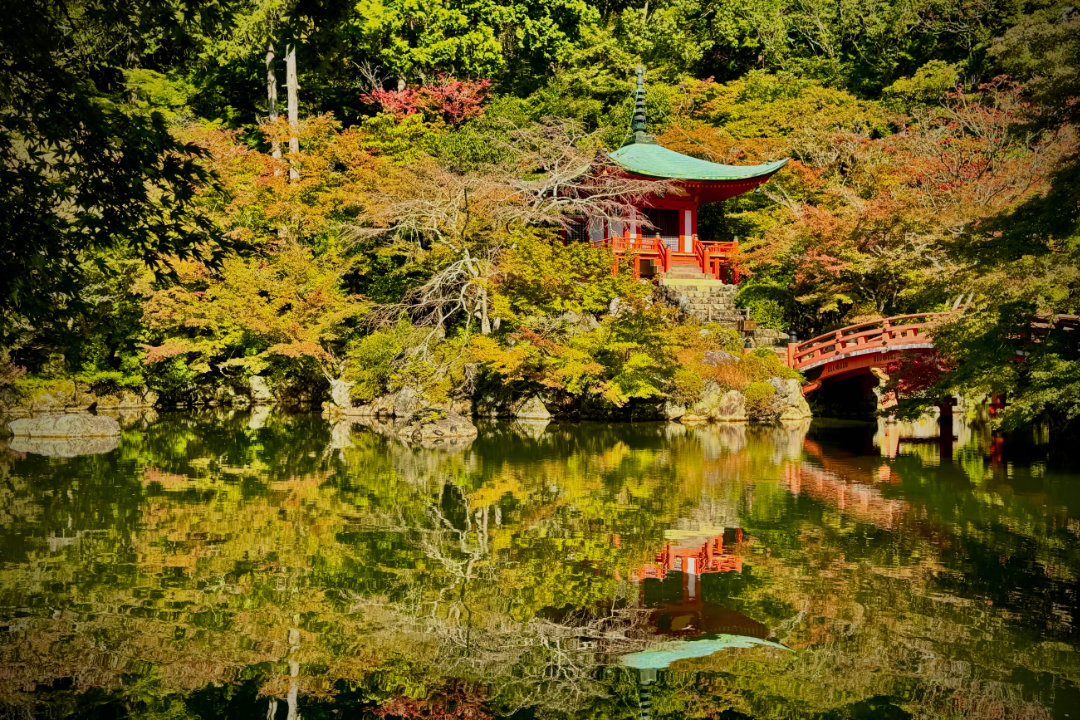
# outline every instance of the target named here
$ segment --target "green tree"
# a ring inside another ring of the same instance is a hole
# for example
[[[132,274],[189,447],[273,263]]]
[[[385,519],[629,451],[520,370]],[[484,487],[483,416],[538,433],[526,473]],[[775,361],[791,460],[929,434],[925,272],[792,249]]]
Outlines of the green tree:
[[[36,325],[68,322],[79,313],[90,264],[104,271],[111,267],[101,254],[116,250],[164,273],[164,255],[217,259],[225,244],[196,204],[197,193],[212,182],[201,162],[202,150],[175,137],[161,112],[145,112],[130,104],[122,74],[159,43],[175,49],[191,29],[202,22],[198,3],[141,1],[130,15],[110,3],[46,0],[0,18],[0,40],[7,58],[0,66],[0,235],[0,342],[6,344]]]

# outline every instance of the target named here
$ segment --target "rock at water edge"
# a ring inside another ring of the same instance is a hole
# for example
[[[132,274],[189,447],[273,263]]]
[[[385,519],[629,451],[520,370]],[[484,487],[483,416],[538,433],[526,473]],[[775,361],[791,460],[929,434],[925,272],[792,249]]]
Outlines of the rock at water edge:
[[[523,399],[513,406],[512,413],[515,418],[525,420],[550,420],[552,416],[538,395],[534,395]]]
[[[340,408],[347,411],[352,408],[351,390],[355,383],[343,381],[339,379],[331,380],[331,387],[330,392],[332,402]]]
[[[419,409],[421,404],[420,395],[415,388],[405,386],[394,396],[392,408],[392,416],[398,419],[407,419],[416,413]]]
[[[255,375],[250,378],[250,393],[252,404],[269,404],[274,402],[274,397],[268,380],[265,376]]]
[[[733,389],[727,390],[714,381],[707,381],[701,399],[680,418],[680,422],[693,424],[707,421],[726,422],[743,422],[748,419],[746,411],[745,398],[739,391]]]
[[[782,379],[778,377],[769,378],[769,384],[776,389],[776,393],[772,399],[773,410],[781,421],[798,421],[812,418],[812,413],[810,407],[803,394],[800,383],[794,379]]]
[[[459,414],[442,408],[429,408],[417,414],[418,419],[399,428],[397,432],[402,439],[424,446],[457,445],[475,438],[479,432],[470,420]]]

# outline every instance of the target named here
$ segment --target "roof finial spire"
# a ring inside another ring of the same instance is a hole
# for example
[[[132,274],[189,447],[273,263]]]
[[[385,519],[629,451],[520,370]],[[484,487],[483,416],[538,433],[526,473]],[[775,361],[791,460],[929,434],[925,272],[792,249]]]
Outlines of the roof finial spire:
[[[646,113],[645,106],[644,75],[645,69],[643,65],[639,64],[636,69],[637,83],[634,95],[635,99],[635,106],[631,128],[631,136],[623,145],[638,143],[655,143],[654,139],[646,133]]]

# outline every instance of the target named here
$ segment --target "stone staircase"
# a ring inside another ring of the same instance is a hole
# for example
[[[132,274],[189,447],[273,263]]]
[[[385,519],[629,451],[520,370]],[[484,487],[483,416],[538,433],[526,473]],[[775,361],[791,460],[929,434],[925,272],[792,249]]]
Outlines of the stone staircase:
[[[704,323],[713,323],[738,331],[748,342],[748,347],[766,347],[785,348],[788,339],[787,335],[773,329],[758,328],[745,311],[736,307],[735,299],[738,289],[736,285],[726,284],[705,274],[695,267],[683,266],[674,266],[659,283],[658,292],[661,298],[670,305],[679,309],[687,316]]]

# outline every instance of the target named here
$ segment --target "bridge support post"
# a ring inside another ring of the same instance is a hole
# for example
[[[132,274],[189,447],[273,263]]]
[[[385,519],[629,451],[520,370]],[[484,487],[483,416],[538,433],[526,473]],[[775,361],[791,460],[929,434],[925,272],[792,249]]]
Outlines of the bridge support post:
[[[954,442],[953,425],[954,414],[953,409],[956,402],[955,398],[951,397],[941,400],[936,404],[939,410],[938,424],[939,428],[939,455],[941,459],[952,459]]]

